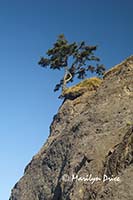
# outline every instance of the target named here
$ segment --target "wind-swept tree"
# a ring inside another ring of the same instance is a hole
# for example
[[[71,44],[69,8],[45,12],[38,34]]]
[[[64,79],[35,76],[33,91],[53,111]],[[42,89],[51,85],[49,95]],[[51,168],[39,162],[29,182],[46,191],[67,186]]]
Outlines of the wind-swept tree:
[[[43,57],[41,57],[40,61],[37,63],[43,67],[49,67],[54,70],[56,69],[59,70],[63,69],[64,71],[64,76],[60,81],[55,87],[54,91],[56,91],[62,88],[62,96],[66,88],[67,83],[72,82],[75,77],[79,79],[84,79],[87,75],[88,72],[95,73],[99,76],[102,76],[105,70],[105,69],[104,65],[100,65],[97,63],[101,60],[93,54],[95,50],[96,52],[97,46],[92,46],[88,45],[83,41],[79,43],[75,42],[71,43],[68,43],[68,42],[63,34],[62,34],[58,36],[56,43],[54,43],[53,48],[49,49],[46,53],[47,54],[47,58]],[[96,65],[95,66],[91,64],[90,65],[91,61],[95,61]]]

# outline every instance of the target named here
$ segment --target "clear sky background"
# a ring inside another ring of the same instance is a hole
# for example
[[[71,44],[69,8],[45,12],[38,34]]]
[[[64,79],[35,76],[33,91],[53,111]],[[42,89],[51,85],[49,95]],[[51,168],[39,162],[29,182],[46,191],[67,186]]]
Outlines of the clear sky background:
[[[58,108],[61,104],[61,100],[58,99],[59,93],[54,93],[53,90],[55,85],[61,77],[58,72],[46,70],[38,66],[38,62],[41,56],[45,55],[46,50],[51,47],[60,33],[64,33],[67,39],[71,42],[84,40],[88,43],[94,45],[100,45],[97,54],[101,57],[101,61],[109,68],[122,61],[133,53],[133,0],[45,0],[25,0],[21,1],[15,0],[0,0],[0,157],[1,161],[0,166],[0,199],[5,200],[9,199],[10,191],[22,175],[25,167],[39,150],[48,137],[49,131],[49,126],[52,120],[53,116],[57,112]]]

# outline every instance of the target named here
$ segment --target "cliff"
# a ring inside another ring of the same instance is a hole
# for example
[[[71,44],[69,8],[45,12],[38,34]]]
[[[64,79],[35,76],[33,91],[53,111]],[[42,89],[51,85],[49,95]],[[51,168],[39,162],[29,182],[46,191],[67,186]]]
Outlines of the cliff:
[[[50,127],[50,134],[46,142],[37,155],[34,156],[32,160],[25,169],[24,175],[14,187],[11,194],[10,200],[108,200],[133,200],[133,179],[130,177],[133,177],[133,56],[129,56],[125,61],[114,67],[105,74],[103,80],[95,78],[90,79],[67,90],[64,101],[57,114],[54,116],[53,121]]]

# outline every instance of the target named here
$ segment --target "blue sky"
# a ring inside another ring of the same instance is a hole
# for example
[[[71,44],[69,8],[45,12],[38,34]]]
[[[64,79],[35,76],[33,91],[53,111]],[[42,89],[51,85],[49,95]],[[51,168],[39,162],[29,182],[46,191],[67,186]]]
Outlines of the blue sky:
[[[15,0],[0,0],[0,30],[1,35],[0,40],[0,142],[0,156],[1,160],[0,169],[0,199],[5,200],[9,198],[11,189],[19,178],[23,175],[23,171],[25,167],[32,158],[32,156],[38,152],[48,136],[49,132],[49,126],[52,120],[53,116],[57,112],[58,108],[61,104],[61,100],[58,99],[59,93],[54,93],[53,88],[60,78],[61,73],[42,69],[37,63],[41,56],[45,55],[46,50],[51,47],[60,33],[64,33],[67,39],[71,42],[84,40],[88,43],[93,45],[97,44],[99,47],[97,54],[101,57],[101,61],[109,68],[122,61],[133,53],[133,28],[132,24],[133,16],[133,0],[88,0],[40,0],[36,1],[32,0],[25,0],[21,1]]]

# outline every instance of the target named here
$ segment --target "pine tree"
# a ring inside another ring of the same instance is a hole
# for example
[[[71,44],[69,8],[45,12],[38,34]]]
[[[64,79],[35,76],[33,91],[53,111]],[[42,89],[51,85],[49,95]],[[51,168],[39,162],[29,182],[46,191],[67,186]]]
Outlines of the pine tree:
[[[54,91],[56,91],[62,88],[62,95],[66,88],[67,83],[72,82],[75,77],[79,79],[83,79],[87,76],[88,72],[95,73],[99,76],[102,76],[105,70],[105,69],[104,65],[101,65],[97,63],[101,60],[93,54],[95,50],[96,52],[97,46],[92,46],[88,45],[83,41],[79,43],[75,42],[69,44],[64,35],[65,34],[62,34],[58,36],[56,43],[54,43],[53,48],[49,49],[46,53],[47,54],[47,58],[43,57],[42,56],[38,64],[45,68],[49,66],[51,70],[52,69],[55,70],[55,69],[59,70],[64,69],[64,76],[60,81],[55,87]],[[90,64],[91,60],[96,62],[96,66]]]

